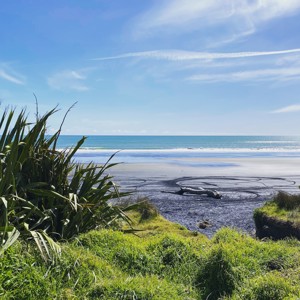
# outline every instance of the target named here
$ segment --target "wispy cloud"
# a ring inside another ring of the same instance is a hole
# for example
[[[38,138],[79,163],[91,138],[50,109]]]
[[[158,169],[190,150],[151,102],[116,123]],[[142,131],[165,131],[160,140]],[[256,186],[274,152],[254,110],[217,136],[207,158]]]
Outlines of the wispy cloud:
[[[174,29],[174,32],[197,30],[209,27],[218,26],[226,24],[227,28],[231,30],[231,38],[238,38],[247,34],[251,34],[255,32],[260,24],[267,21],[292,15],[298,12],[300,8],[300,2],[297,0],[255,0],[251,1],[247,0],[211,0],[207,1],[191,0],[187,1],[177,0],[163,0],[139,17],[136,27],[137,34],[144,35],[146,33]]]
[[[8,81],[19,85],[23,85],[25,84],[24,79],[19,75],[10,73],[7,71],[3,69],[0,69],[0,78],[1,78]]]
[[[281,55],[286,54],[296,53],[300,53],[300,48],[295,48],[297,49],[292,49],[276,51],[249,52],[244,52],[222,53],[198,52],[194,51],[172,50],[159,50],[138,52],[134,52],[126,53],[114,56],[96,58],[92,60],[108,60],[130,58],[158,59],[165,60],[174,61],[197,60],[207,60],[226,59],[245,58],[263,56]]]
[[[63,90],[73,90],[82,92],[85,91],[89,90],[89,88],[85,83],[86,77],[82,71],[69,70],[65,70],[54,74],[47,79],[48,85],[54,89]]]
[[[230,72],[222,74],[200,74],[191,76],[186,79],[190,81],[207,82],[215,83],[213,82],[232,82],[245,81],[249,82],[254,81],[285,81],[299,79],[300,77],[300,68],[276,68],[272,69],[252,70],[250,71]]]
[[[298,112],[300,111],[300,104],[295,104],[297,105],[293,105],[287,106],[273,111],[270,113],[283,113]]]
[[[130,59],[135,59],[139,62],[142,60],[151,60],[164,61],[157,64],[153,62],[150,66],[149,63],[141,64],[144,69],[145,77],[148,74],[158,77],[156,73],[153,74],[153,69],[158,71],[158,74],[163,74],[163,77],[171,78],[177,72],[181,72],[182,78],[188,81],[212,83],[221,82],[252,82],[256,81],[275,82],[292,82],[300,79],[300,48],[294,49],[263,51],[227,52],[229,53],[205,52],[174,50],[160,50],[124,53],[115,56],[95,58],[94,60],[104,61],[107,60]]]

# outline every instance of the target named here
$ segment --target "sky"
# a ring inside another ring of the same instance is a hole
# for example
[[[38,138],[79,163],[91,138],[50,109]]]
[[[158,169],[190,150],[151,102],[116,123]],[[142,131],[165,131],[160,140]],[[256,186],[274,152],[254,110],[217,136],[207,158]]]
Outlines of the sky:
[[[57,130],[64,114],[73,103],[78,102],[68,116],[63,128],[63,134],[93,135],[300,135],[300,0],[100,0],[54,0],[50,1],[28,0],[2,1],[0,8],[0,97],[2,110],[7,106],[25,108],[34,117],[36,94],[40,115],[58,105],[60,110],[50,119],[49,132]]]

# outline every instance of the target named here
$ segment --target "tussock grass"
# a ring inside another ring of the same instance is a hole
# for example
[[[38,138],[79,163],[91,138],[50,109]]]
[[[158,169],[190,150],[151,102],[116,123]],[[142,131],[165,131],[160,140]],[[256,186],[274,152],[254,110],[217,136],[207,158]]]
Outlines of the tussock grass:
[[[298,299],[299,291],[298,289],[291,285],[291,283],[284,278],[279,272],[272,272],[254,278],[248,281],[246,285],[235,293],[231,299],[236,300],[287,300]]]
[[[137,211],[139,212],[141,216],[139,222],[146,221],[144,220],[149,220],[158,216],[159,215],[159,211],[158,210],[153,203],[152,203],[146,198],[145,198],[141,200],[143,201],[139,201],[139,206],[137,207]]]
[[[280,192],[273,198],[274,203],[276,203],[278,207],[282,209],[289,210],[299,209],[300,207],[300,195],[291,195],[284,192]]]
[[[94,254],[116,265],[121,269],[132,275],[139,274],[154,273],[155,263],[154,259],[146,252],[145,247],[137,238],[131,235],[125,235],[121,232],[106,230],[99,231],[93,231],[81,236],[79,239],[80,244],[82,247],[90,249]]]
[[[102,284],[97,286],[90,291],[88,295],[89,299],[103,299],[108,300],[115,299],[130,300],[134,299],[153,300],[170,300],[189,299],[184,290],[184,286],[171,284],[171,283],[164,279],[162,279],[157,276],[151,276],[128,278],[123,281],[118,280],[106,282]],[[182,294],[186,294],[183,298]]]
[[[247,235],[228,228],[223,228],[217,232],[212,240],[213,245],[199,271],[197,281],[204,297],[209,297],[209,299],[218,299],[226,296],[226,299],[266,299],[272,299],[270,298],[245,298],[247,293],[251,294],[250,290],[253,286],[256,279],[278,272],[282,276],[286,276],[287,281],[294,289],[295,294],[299,294],[300,290],[297,286],[299,285],[299,280],[292,270],[300,267],[299,255],[300,244],[297,240],[277,241],[279,242],[270,241],[264,242],[256,240]],[[272,291],[272,284],[276,285],[276,281],[271,275],[269,284]],[[277,300],[282,298],[273,298]],[[241,298],[237,297],[242,294]]]
[[[52,265],[47,265],[38,257],[36,248],[17,242],[7,250],[0,264],[0,299],[56,299],[196,299],[297,299],[300,295],[300,242],[292,239],[280,241],[259,241],[245,234],[229,228],[223,228],[210,240],[200,234],[196,235],[191,232],[180,229],[178,225],[158,216],[140,223],[147,233],[140,236],[107,229],[95,230],[80,235],[72,242],[62,244],[62,256]],[[138,211],[132,211],[133,221],[138,223],[141,215]]]
[[[264,206],[255,210],[254,213],[254,220],[258,223],[257,226],[262,226],[265,224],[260,224],[261,220],[264,215],[273,219],[286,222],[293,224],[293,227],[300,229],[300,195],[293,195],[287,194],[283,192],[279,192],[271,201],[266,202]]]

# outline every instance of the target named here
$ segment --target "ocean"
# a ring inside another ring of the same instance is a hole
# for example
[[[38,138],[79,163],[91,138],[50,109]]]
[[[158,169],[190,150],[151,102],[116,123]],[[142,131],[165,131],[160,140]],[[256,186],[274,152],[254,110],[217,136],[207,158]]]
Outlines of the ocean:
[[[103,163],[113,154],[119,151],[114,158],[113,162],[136,163],[168,162],[172,163],[182,161],[182,159],[209,158],[212,162],[214,158],[233,158],[244,157],[248,158],[255,157],[300,157],[300,136],[88,136],[86,141],[76,154],[75,159],[80,162],[88,162]],[[73,147],[82,136],[61,135],[57,146],[62,149]]]

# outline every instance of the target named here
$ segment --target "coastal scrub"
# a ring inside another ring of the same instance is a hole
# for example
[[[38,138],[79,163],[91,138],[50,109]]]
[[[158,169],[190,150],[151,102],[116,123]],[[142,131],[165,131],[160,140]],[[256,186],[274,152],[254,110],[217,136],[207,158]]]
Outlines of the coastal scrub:
[[[82,233],[98,228],[117,227],[119,219],[129,222],[129,219],[119,207],[110,205],[109,201],[122,196],[107,171],[116,164],[108,162],[102,166],[91,163],[85,165],[74,162],[74,156],[87,137],[83,137],[70,149],[58,149],[57,145],[61,131],[61,127],[52,135],[47,135],[47,123],[49,118],[56,113],[56,108],[41,116],[36,116],[35,122],[30,122],[24,110],[18,113],[13,109],[5,109],[0,117],[0,129],[1,133],[0,144],[0,255],[20,238],[27,243],[35,242],[37,248],[45,261],[54,259],[61,252],[61,246],[57,241],[71,239]]]

